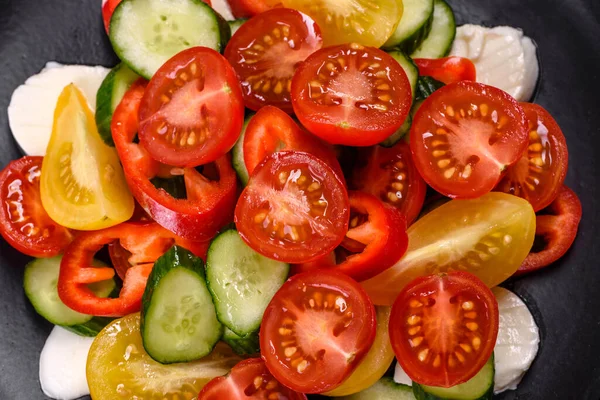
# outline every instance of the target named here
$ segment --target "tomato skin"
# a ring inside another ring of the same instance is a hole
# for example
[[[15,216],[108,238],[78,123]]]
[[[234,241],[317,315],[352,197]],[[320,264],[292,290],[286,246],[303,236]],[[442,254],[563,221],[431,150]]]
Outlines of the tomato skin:
[[[123,0],[108,0],[103,4],[102,9],[102,14],[104,26],[107,33],[109,32],[110,20],[116,8],[121,2]]]
[[[180,52],[167,61],[155,74],[148,84],[139,108],[139,138],[141,143],[153,159],[165,164],[181,167],[193,167],[212,162],[223,156],[233,147],[242,129],[244,113],[244,107],[241,89],[234,70],[224,57],[214,50],[203,47],[194,47]]]
[[[491,191],[501,179],[507,167],[516,163],[527,149],[528,141],[527,119],[523,108],[509,95],[500,89],[470,81],[460,81],[443,87],[435,92],[425,100],[414,117],[410,133],[410,145],[416,167],[425,181],[437,191],[448,197],[460,199],[470,199],[479,197]]]
[[[418,384],[448,388],[466,382],[478,373],[492,355],[498,333],[499,321],[498,303],[490,289],[474,275],[459,271],[417,278],[404,288],[392,307],[389,330],[391,343],[399,363],[410,378]]]
[[[272,8],[269,1],[265,0],[229,0],[228,2],[231,9],[233,15],[237,18],[248,18],[267,11]]]
[[[70,243],[73,237],[70,231],[52,221],[42,206],[40,195],[40,176],[43,157],[35,156],[27,156],[11,161],[0,173],[0,200],[2,204],[0,208],[0,234],[13,248],[27,255],[40,258],[47,257],[53,257],[63,252]]]
[[[347,44],[338,46],[324,48],[312,54],[297,69],[292,82],[291,92],[294,111],[302,124],[312,133],[330,143],[354,146],[370,146],[381,142],[395,132],[404,122],[410,110],[412,102],[412,95],[409,82],[405,72],[391,56],[379,49],[355,44]],[[387,71],[384,76],[375,76],[383,71]]]
[[[449,84],[465,80],[476,81],[476,70],[475,66],[471,60],[463,57],[452,56],[450,57],[435,59],[423,59],[415,58],[413,60],[419,69],[419,75],[429,76],[445,84]]]
[[[582,208],[581,203],[577,195],[570,189],[566,186],[562,185],[556,198],[548,208],[549,214],[544,214],[536,216],[536,236],[540,236],[544,238],[546,245],[544,249],[538,252],[530,252],[530,253],[519,268],[515,275],[522,275],[539,270],[553,263],[562,257],[569,249],[572,245],[577,235],[578,227],[582,217]]]
[[[260,342],[261,354],[269,370],[278,381],[296,391],[304,393],[322,393],[333,389],[349,376],[368,352],[374,341],[376,333],[376,320],[374,307],[369,298],[359,284],[344,274],[334,271],[322,271],[318,273],[306,273],[295,275],[286,282],[275,295],[265,311],[260,330]],[[296,348],[292,355],[286,355],[286,350],[292,347]]]

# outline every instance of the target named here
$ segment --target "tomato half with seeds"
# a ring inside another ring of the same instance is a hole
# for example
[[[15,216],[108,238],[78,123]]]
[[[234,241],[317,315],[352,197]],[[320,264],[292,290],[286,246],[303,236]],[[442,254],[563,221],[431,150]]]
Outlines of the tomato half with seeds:
[[[367,149],[363,155],[363,163],[353,173],[352,183],[355,188],[362,191],[376,196],[388,204],[396,208],[403,213],[409,226],[419,214],[424,204],[427,186],[415,167],[409,145],[405,141],[401,141],[391,148],[385,148],[381,146],[377,146]]]
[[[492,355],[498,332],[499,322],[498,304],[491,290],[475,276],[466,272],[451,272],[418,278],[405,287],[396,300],[392,307],[389,330],[390,337],[395,354],[403,369],[412,380],[423,385],[442,387],[451,387],[465,382],[477,374]]]
[[[40,180],[43,157],[33,156],[27,156],[11,162],[0,172],[0,234],[11,246],[23,253],[33,257],[53,257],[61,253],[68,246],[72,239],[72,235],[68,229],[59,225],[52,220],[43,208],[40,196]]]
[[[381,50],[353,43],[321,49],[310,56],[297,70],[292,81],[292,104],[297,117],[310,132],[333,144],[340,144],[354,146],[369,146],[379,143],[398,130],[408,115],[412,102],[412,94],[407,75],[399,64],[389,55]]]
[[[257,15],[242,25],[230,40],[225,50],[224,54],[235,70],[242,86],[242,90],[246,107],[256,110],[267,104],[279,107],[289,113],[293,112],[290,98],[291,80],[298,65],[302,62],[311,54],[322,47],[322,40],[319,28],[311,18],[295,9],[278,8]]]
[[[271,374],[267,368],[264,361],[259,358],[245,360],[237,364],[227,376],[215,378],[205,386],[198,396],[198,400],[213,400],[234,399],[238,400],[267,399],[306,400],[306,395],[301,393],[296,392],[280,384]]]
[[[319,273],[303,273],[290,278],[275,295],[266,309],[264,314],[260,332],[260,342],[261,354],[269,370],[278,381],[296,391],[306,393],[320,393],[331,390],[340,385],[353,371],[368,352],[374,341],[376,333],[376,320],[374,307],[367,295],[357,282],[342,273],[331,271],[323,271]]]
[[[168,60],[156,73],[148,84],[139,109],[139,136],[140,142],[154,159],[168,165],[183,167],[193,167],[214,161],[227,153],[234,145],[241,131],[244,115],[244,107],[241,90],[234,71],[225,58],[215,51],[204,47],[195,47],[183,51]]]
[[[568,151],[565,138],[559,126],[549,113],[542,107],[536,104],[526,103],[520,103],[527,116],[529,131],[529,144],[526,152],[515,165],[509,167],[505,177],[495,189],[522,197],[531,203],[536,212],[548,206],[556,197],[561,188],[567,173],[568,161]]]
[[[235,211],[235,223],[243,240],[254,250],[267,257],[290,263],[308,262],[330,252],[341,243],[348,228],[349,207],[347,191],[343,183],[334,171],[323,161],[308,153],[292,151],[276,152],[269,156],[256,168],[238,201]]]
[[[422,59],[417,58],[413,59],[419,70],[419,75],[425,76],[429,76],[443,83],[448,84],[465,80],[476,81],[476,69],[474,64],[470,59],[462,57],[452,56],[450,57],[435,59]]]
[[[415,115],[410,133],[410,145],[416,167],[425,181],[437,191],[451,198],[476,198],[490,191],[496,186],[506,169],[518,161],[527,148],[529,135],[525,112],[518,102],[505,92],[493,87],[470,81],[461,81],[441,88],[428,97]]]

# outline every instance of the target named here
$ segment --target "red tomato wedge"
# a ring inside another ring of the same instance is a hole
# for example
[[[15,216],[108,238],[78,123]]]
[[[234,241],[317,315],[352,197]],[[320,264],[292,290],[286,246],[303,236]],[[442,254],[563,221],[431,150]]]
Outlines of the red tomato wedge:
[[[180,52],[166,62],[156,73],[148,84],[139,109],[139,141],[154,159],[168,165],[184,167],[193,167],[214,161],[225,155],[234,145],[241,131],[244,115],[244,107],[241,89],[234,70],[223,56],[211,49],[203,47],[195,47]]]
[[[322,47],[322,40],[319,28],[311,18],[296,10],[284,8],[277,8],[260,14],[245,22],[232,37],[225,50],[224,55],[234,68],[241,83],[245,106],[255,111],[265,105],[274,105],[290,113],[293,112],[290,95],[291,81],[297,66],[311,54]]]
[[[171,175],[184,175],[187,199],[176,199],[164,190],[156,188],[149,180],[166,167],[153,160],[145,149],[134,141],[138,126],[137,112],[144,92],[145,83],[141,80],[133,84],[115,111],[111,127],[115,145],[124,169],[126,179],[134,196],[141,206],[156,222],[177,235],[193,241],[206,241],[213,237],[220,228],[232,220],[237,191],[237,178],[227,155],[204,167],[202,174],[194,168],[170,168]]]
[[[363,155],[363,163],[353,172],[352,183],[354,188],[374,195],[403,213],[409,226],[419,214],[423,206],[427,187],[424,181],[415,167],[409,145],[405,141],[401,141],[391,148],[375,146],[366,150]]]
[[[338,254],[337,261],[330,254],[311,262],[294,266],[295,272],[308,271],[334,267],[336,271],[342,272],[359,281],[367,280],[379,274],[394,265],[405,254],[408,244],[408,237],[406,231],[406,221],[403,215],[395,209],[386,205],[380,200],[369,194],[356,191],[349,191],[349,200],[351,211],[349,229],[341,245],[356,254]],[[342,255],[346,257],[338,257]]]
[[[25,254],[34,257],[52,257],[62,253],[72,240],[72,234],[68,229],[57,224],[51,219],[43,208],[40,196],[40,180],[43,157],[33,156],[26,156],[20,159],[10,162],[0,173],[0,234],[12,247]]]
[[[328,164],[336,173],[340,179],[344,180],[343,172],[332,148],[321,140],[303,130],[298,125],[289,115],[274,106],[265,106],[254,115],[248,125],[244,137],[244,162],[249,174],[253,172],[257,165],[261,163],[265,157],[277,151],[294,150],[310,153]]]
[[[521,275],[535,271],[551,264],[561,258],[569,249],[572,245],[577,235],[578,227],[582,217],[582,208],[581,203],[577,195],[570,189],[566,186],[562,185],[556,198],[550,205],[543,214],[536,216],[536,238],[543,239],[544,247],[540,250],[536,249],[534,243],[534,248],[524,261],[515,275]]]
[[[529,103],[520,103],[527,116],[529,131],[529,144],[526,152],[516,164],[509,168],[506,175],[495,190],[501,191],[524,198],[531,203],[536,212],[550,205],[560,191],[567,173],[568,161],[568,151],[565,138],[559,126],[549,113],[541,106]]]
[[[102,14],[104,26],[107,33],[109,32],[110,21],[113,13],[116,8],[121,2],[123,0],[107,0],[103,3],[102,10]]]
[[[491,290],[475,276],[466,272],[451,272],[417,278],[404,288],[392,307],[389,329],[390,337],[395,354],[403,369],[412,380],[423,385],[443,387],[451,387],[465,382],[477,374],[492,355],[498,332],[499,323],[498,304]]]
[[[379,143],[395,132],[404,122],[409,112],[412,102],[411,88],[406,74],[400,65],[389,55],[381,50],[356,44],[348,44],[321,49],[309,56],[305,62],[299,66],[292,81],[292,100],[294,111],[302,124],[312,133],[333,144],[340,144],[354,146],[369,146]]]
[[[414,117],[410,135],[410,145],[416,167],[425,181],[437,191],[446,196],[453,198],[476,198],[491,191],[499,181],[507,167],[516,163],[527,149],[528,139],[527,119],[524,110],[510,95],[499,89],[475,82],[463,81],[442,87],[426,99]]]
[[[198,400],[223,400],[227,399],[244,400],[282,399],[291,400],[306,400],[306,395],[301,393],[296,392],[282,385],[276,381],[267,368],[264,361],[259,358],[243,360],[235,366],[227,376],[215,378],[206,385],[198,396]]]
[[[344,274],[332,271],[322,271],[318,273],[308,273],[296,275],[288,280],[275,295],[265,311],[260,332],[260,342],[261,354],[269,370],[280,383],[296,391],[306,393],[322,393],[333,389],[338,386],[349,376],[369,350],[375,338],[376,330],[375,309],[369,298],[359,284]]]
[[[229,5],[231,9],[233,15],[237,18],[248,18],[261,13],[265,12],[271,8],[272,8],[271,3],[276,3],[272,0],[228,0]]]
[[[452,56],[450,57],[435,59],[421,59],[417,58],[413,59],[419,70],[419,75],[425,76],[429,76],[437,80],[446,84],[449,84],[465,80],[472,81],[476,81],[476,67],[470,59],[456,56]]]
[[[307,153],[291,151],[273,153],[269,156],[255,169],[239,199],[235,211],[235,223],[243,240],[254,250],[267,257],[290,263],[308,262],[328,253],[341,243],[348,228],[349,208],[347,191],[343,183],[337,175],[326,163]]]

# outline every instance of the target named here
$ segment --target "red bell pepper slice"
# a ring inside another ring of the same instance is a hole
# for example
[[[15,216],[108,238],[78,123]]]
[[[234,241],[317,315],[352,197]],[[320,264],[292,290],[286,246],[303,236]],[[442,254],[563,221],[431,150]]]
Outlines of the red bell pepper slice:
[[[425,76],[429,76],[443,83],[448,84],[464,80],[476,81],[476,68],[472,61],[467,58],[452,56],[439,59],[421,59],[417,58],[413,60],[419,69],[419,74]]]

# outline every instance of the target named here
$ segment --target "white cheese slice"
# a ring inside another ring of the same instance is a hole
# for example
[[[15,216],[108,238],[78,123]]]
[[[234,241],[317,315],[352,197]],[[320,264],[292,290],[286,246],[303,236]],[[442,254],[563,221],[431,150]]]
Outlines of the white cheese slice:
[[[227,1],[225,0],[212,0],[212,8],[220,14],[224,19],[229,20],[235,20],[235,18],[232,13],[229,5]]]

